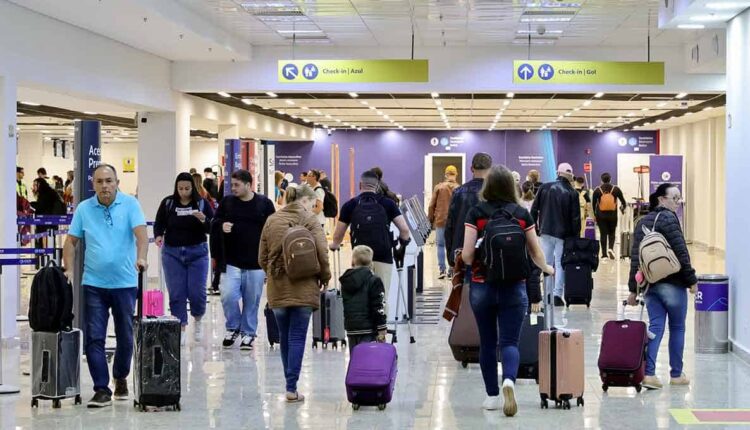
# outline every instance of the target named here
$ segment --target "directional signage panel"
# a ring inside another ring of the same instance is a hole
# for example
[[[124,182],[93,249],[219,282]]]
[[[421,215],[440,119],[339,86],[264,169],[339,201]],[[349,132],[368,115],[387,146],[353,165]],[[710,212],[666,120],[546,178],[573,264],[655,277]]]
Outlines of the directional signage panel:
[[[428,60],[397,60],[279,60],[278,65],[278,82],[283,83],[369,83],[392,82],[429,82],[429,65]]]
[[[513,82],[517,84],[577,84],[581,85],[592,84],[647,85],[663,85],[665,79],[664,62],[608,62],[586,61],[532,61],[516,60],[514,64]]]

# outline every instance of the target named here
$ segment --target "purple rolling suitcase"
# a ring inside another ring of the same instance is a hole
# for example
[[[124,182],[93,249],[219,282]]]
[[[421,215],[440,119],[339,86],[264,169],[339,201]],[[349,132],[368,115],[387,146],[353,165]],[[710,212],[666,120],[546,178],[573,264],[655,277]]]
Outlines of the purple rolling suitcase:
[[[347,398],[354,410],[358,410],[362,405],[369,406],[376,406],[383,411],[392,398],[397,374],[397,354],[396,349],[392,344],[371,342],[357,345],[352,352],[346,377]]]

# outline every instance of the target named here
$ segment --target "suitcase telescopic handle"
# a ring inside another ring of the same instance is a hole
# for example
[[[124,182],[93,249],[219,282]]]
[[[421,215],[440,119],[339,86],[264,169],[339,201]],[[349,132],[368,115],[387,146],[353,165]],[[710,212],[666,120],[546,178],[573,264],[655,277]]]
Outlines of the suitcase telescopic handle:
[[[144,275],[144,271],[139,268],[138,273],[137,301],[136,305],[137,309],[137,313],[136,313],[138,320],[143,319],[143,293],[144,281],[143,279]]]

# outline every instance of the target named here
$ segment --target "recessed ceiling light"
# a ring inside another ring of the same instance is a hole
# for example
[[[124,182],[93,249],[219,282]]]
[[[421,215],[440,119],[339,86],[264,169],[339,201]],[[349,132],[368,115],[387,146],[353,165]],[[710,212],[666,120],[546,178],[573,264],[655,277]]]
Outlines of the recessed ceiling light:
[[[242,103],[248,105],[252,105],[252,99],[246,98],[241,99],[241,101]]]
[[[600,98],[604,96],[604,93],[603,92],[599,92],[594,95],[595,98]]]
[[[340,119],[336,119],[334,120],[338,123],[342,123],[342,120]]]
[[[563,115],[566,117],[572,116],[571,115],[572,113],[570,112],[568,112]]]
[[[723,10],[744,9],[750,7],[750,2],[746,1],[742,2],[717,2],[707,3],[706,6],[707,9],[718,10]]]
[[[438,111],[444,111],[444,108],[442,106],[438,106]]]
[[[266,92],[266,96],[267,95],[270,97],[274,98],[278,97],[278,95],[272,92]]]
[[[378,111],[376,112],[377,114],[382,116],[383,114],[383,112],[382,111]]]
[[[556,119],[561,120],[564,118],[563,115],[561,115]]]
[[[288,105],[295,105],[295,102],[294,101],[290,99],[286,99],[285,102]]]
[[[383,118],[387,120],[390,119],[389,115],[383,115]]]
[[[283,115],[287,113],[283,110],[280,109],[276,111],[280,114]]]
[[[435,99],[434,101],[437,106],[441,106],[442,105],[442,101],[439,99]]]
[[[649,111],[649,108],[642,108],[641,111],[645,112]]]
[[[26,101],[21,101],[20,103],[25,105],[32,106],[40,106],[40,104],[38,103]]]
[[[667,102],[662,102],[656,105],[658,106],[656,107],[660,108],[665,107],[667,104]]]
[[[363,105],[367,105],[370,103],[366,102],[368,101],[362,100],[359,102]]]
[[[693,115],[693,112],[688,112],[683,116],[688,116]]]
[[[395,120],[391,119],[390,121],[392,124],[395,123]]]
[[[609,120],[605,122],[608,124],[612,123],[612,120]]]
[[[596,124],[597,127],[601,127],[603,124],[604,123],[600,122]]]
[[[311,123],[312,121],[308,119],[307,120],[306,118],[302,120],[306,123]]]
[[[346,126],[349,126],[351,124],[347,122],[342,123]]]
[[[227,93],[222,91],[223,92],[217,92],[217,94],[223,97],[227,98],[231,97],[231,95]]]
[[[683,92],[680,93],[675,96],[676,99],[682,99],[686,97],[687,95],[687,93]]]
[[[512,92],[510,92],[506,94],[506,97],[508,98],[512,98],[516,95]]]
[[[374,106],[369,106],[369,109],[372,110],[376,110],[376,107]]]
[[[630,130],[628,129],[623,130],[626,132],[627,132]]]
[[[360,127],[356,129],[361,132],[362,130],[362,128]]]
[[[711,106],[704,108],[703,111],[708,111],[713,109],[713,107]]]
[[[592,101],[591,100],[587,100],[583,102],[583,106],[586,107],[590,106],[592,103]]]
[[[98,113],[96,112],[84,111],[83,113],[86,115],[98,115]]]
[[[298,117],[294,115],[290,115],[291,118],[295,119],[299,118]]]
[[[701,24],[679,24],[678,27],[679,29],[692,30],[696,30],[705,29],[705,25]]]
[[[355,125],[351,125],[350,128],[352,129],[356,129],[356,126]]]
[[[353,98],[357,98],[360,96],[355,92],[349,92],[349,95]]]
[[[432,92],[431,95],[432,98],[438,98],[439,96],[440,95],[436,92]]]
[[[321,111],[317,110],[314,110],[314,113],[318,115],[322,115]]]
[[[627,117],[633,117],[635,114],[632,112],[631,112],[627,114]]]
[[[505,100],[503,103],[504,106],[508,106],[511,102],[509,100]]]
[[[328,119],[332,119],[332,116],[328,114],[324,116]]]
[[[650,122],[646,122],[642,125],[644,126],[648,126],[652,124]]]
[[[595,127],[596,126],[593,125],[589,126],[589,129],[594,129]]]
[[[306,110],[310,109],[306,106],[301,106],[301,109]]]
[[[658,119],[657,121],[656,119],[656,123],[660,123],[664,121],[662,119]]]

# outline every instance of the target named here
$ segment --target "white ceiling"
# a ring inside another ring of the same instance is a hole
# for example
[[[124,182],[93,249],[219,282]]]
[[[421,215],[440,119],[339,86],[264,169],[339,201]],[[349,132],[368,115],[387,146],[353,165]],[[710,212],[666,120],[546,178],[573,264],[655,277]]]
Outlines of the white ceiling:
[[[203,94],[208,98],[220,102],[243,106],[240,101],[244,99],[259,107],[272,110],[288,119],[306,121],[310,124],[332,128],[370,128],[385,129],[402,127],[408,129],[443,129],[449,125],[453,129],[538,129],[544,127],[551,129],[611,129],[649,118],[659,116],[674,110],[682,111],[702,103],[714,95],[689,96],[681,100],[675,98],[676,94],[662,95],[603,95],[602,99],[592,95],[538,94],[518,94],[511,98],[506,95],[497,95],[490,98],[486,95],[439,95],[435,99],[419,95],[412,98],[404,94],[373,97],[368,98],[368,94],[359,94],[357,98],[339,94],[283,94],[276,98],[265,95],[252,95],[232,94],[230,99],[214,94]]]
[[[217,25],[255,45],[290,45],[291,32],[297,30],[298,44],[329,44],[341,46],[408,46],[411,42],[411,31],[414,26],[416,46],[491,46],[499,44],[527,44],[527,36],[524,31],[533,33],[532,43],[565,46],[626,46],[645,45],[650,28],[653,46],[677,46],[696,38],[697,32],[681,30],[661,30],[657,28],[659,0],[564,0],[563,3],[574,7],[528,7],[529,4],[561,5],[559,1],[541,0],[253,0],[176,0],[183,5],[212,21]],[[544,13],[541,18],[549,18],[550,13],[562,13],[571,18],[570,22],[521,22],[531,11]],[[540,23],[546,27],[546,34],[540,37],[535,33]]]
[[[91,112],[104,115],[116,116],[128,118],[133,118],[135,114],[135,110],[129,107],[113,103],[82,98],[70,95],[35,88],[23,87],[18,87],[17,94],[17,100],[20,102],[27,102],[60,108],[74,111],[85,112]]]

